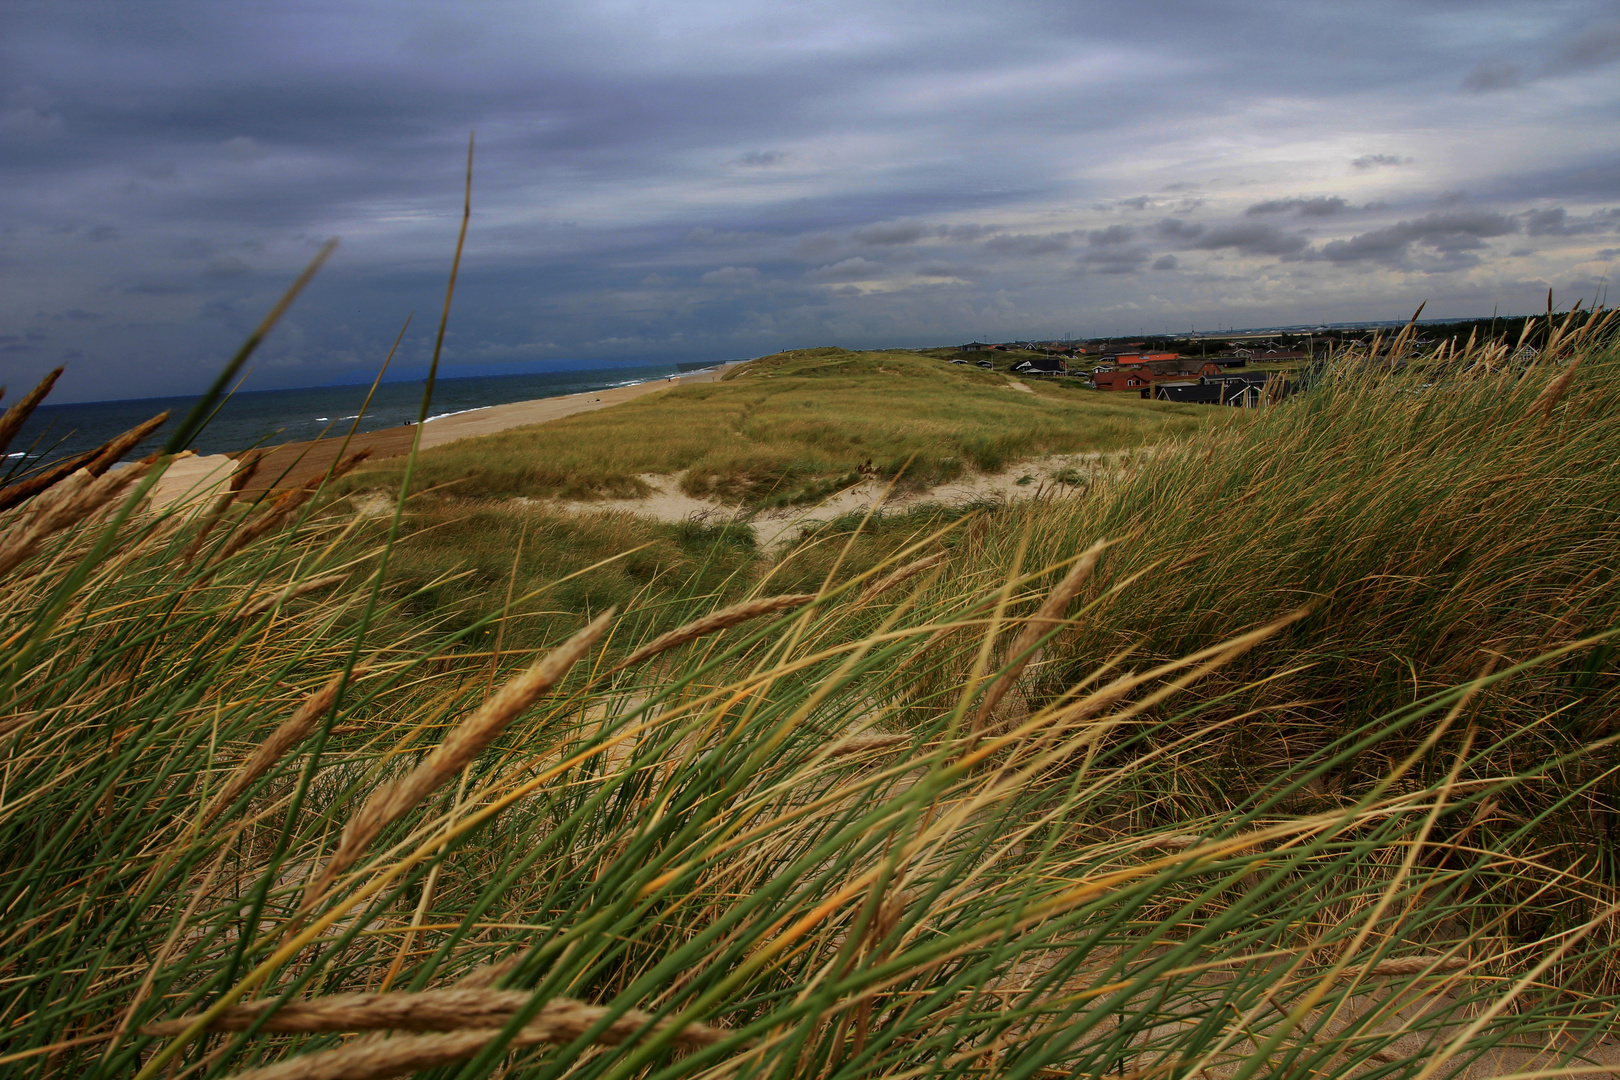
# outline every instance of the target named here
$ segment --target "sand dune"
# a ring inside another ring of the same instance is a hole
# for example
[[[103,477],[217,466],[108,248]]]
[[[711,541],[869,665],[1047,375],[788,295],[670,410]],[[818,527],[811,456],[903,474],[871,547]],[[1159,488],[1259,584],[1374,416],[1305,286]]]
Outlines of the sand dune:
[[[593,392],[491,406],[432,419],[422,426],[422,448],[429,449],[462,439],[482,436],[606,407],[679,385],[715,381],[721,370],[690,374]],[[366,449],[373,460],[406,455],[417,435],[416,426],[401,426],[355,436],[351,439],[333,438],[285,444],[260,454],[252,476],[242,490],[249,495],[282,488],[295,488],[318,482],[334,464],[340,452],[349,455]],[[208,498],[234,473],[240,456],[246,462],[247,456],[222,454],[187,458],[173,464],[153,491],[153,505],[160,508],[181,501]]]

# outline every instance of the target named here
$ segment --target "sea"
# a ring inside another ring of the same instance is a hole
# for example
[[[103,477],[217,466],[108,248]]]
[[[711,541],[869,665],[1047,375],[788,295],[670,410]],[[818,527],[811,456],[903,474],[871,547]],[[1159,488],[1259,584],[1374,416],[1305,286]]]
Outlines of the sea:
[[[352,428],[361,433],[417,422],[427,384],[423,380],[380,383],[362,415],[370,384],[236,392],[221,403],[190,448],[199,454],[238,452],[258,446],[346,435]],[[196,397],[164,397],[39,406],[14,439],[0,473],[14,473],[16,466],[38,460],[55,460],[95,448],[163,411],[170,412],[170,421],[125,457],[132,461],[159,449],[200,398]],[[682,363],[607,366],[531,373],[438,378],[429,408],[429,419],[494,405],[597,391],[666,378],[671,375],[717,365]]]

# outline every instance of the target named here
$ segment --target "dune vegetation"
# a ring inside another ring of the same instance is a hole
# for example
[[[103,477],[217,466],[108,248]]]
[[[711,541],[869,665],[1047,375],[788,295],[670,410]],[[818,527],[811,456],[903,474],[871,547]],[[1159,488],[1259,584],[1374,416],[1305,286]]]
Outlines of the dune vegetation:
[[[1285,404],[1161,433],[1159,453],[1082,496],[824,522],[769,559],[733,527],[666,529],[612,515],[570,521],[529,509],[508,549],[476,546],[496,530],[477,501],[423,518],[358,514],[342,492],[143,509],[162,460],[63,478],[0,516],[0,934],[0,1062],[11,1075],[114,1077],[939,1077],[1580,1076],[1615,1067],[1620,970],[1614,555],[1620,527],[1620,361],[1611,331],[1593,319],[1528,367],[1483,353],[1408,378],[1347,361]],[[412,544],[476,552],[428,580],[402,577]],[[779,381],[798,385],[841,383],[783,360]],[[430,594],[454,579],[465,592],[452,611]]]
[[[1111,451],[1187,434],[1216,419],[1208,410],[1008,379],[1005,375],[910,352],[863,352],[821,347],[764,357],[727,373],[721,382],[685,386],[606,409],[425,451],[413,467],[416,485],[470,498],[555,497],[582,499],[643,496],[649,490],[641,474],[681,474],[680,488],[691,495],[752,508],[813,503],[867,475],[894,478],[912,488],[936,485],[972,471],[997,472],[1013,461],[1049,453]],[[406,466],[398,460],[376,464],[347,481],[350,486],[398,490]]]

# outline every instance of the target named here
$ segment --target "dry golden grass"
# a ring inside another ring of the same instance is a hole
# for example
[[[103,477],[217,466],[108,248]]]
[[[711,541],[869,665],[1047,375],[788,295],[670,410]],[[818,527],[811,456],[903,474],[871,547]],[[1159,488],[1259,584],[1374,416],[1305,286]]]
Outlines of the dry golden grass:
[[[1405,1076],[1614,1066],[1620,908],[1600,829],[1612,811],[1613,577],[1593,552],[1613,540],[1612,426],[1620,409],[1607,342],[1588,343],[1580,367],[1468,375],[1441,394],[1329,384],[1202,445],[1163,453],[1094,498],[814,535],[828,569],[811,599],[739,621],[712,589],[629,613],[562,611],[550,648],[476,648],[478,625],[447,637],[389,597],[387,538],[358,563],[345,515],[294,514],[199,571],[180,558],[208,517],[117,508],[52,531],[0,581],[1,883],[0,1064],[18,1075],[382,1076],[452,1064],[465,1076],[652,1078],[750,1076]],[[1359,661],[1395,646],[1416,674],[1405,698],[1379,710]],[[511,569],[487,595],[489,628],[523,598]],[[674,647],[604,676],[678,626]],[[353,587],[298,593],[344,568]],[[266,593],[285,599],[248,620],[236,613]],[[1333,724],[1306,727],[1302,690]]]

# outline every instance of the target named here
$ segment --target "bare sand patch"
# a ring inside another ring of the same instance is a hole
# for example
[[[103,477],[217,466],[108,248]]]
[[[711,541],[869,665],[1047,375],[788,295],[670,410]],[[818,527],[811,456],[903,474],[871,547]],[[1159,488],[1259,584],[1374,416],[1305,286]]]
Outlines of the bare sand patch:
[[[173,461],[154,486],[150,495],[150,505],[155,511],[197,500],[211,500],[230,478],[238,464],[235,459],[223,454],[199,456],[188,452]]]
[[[868,480],[840,491],[814,505],[750,511],[713,500],[695,498],[680,490],[680,474],[640,474],[639,479],[653,490],[646,496],[630,499],[572,500],[521,498],[512,502],[574,513],[620,511],[667,522],[745,522],[751,525],[761,546],[769,549],[807,524],[875,510],[879,513],[901,512],[921,504],[956,506],[980,502],[1012,502],[1040,497],[1063,498],[1076,496],[1097,481],[1119,475],[1143,449],[1110,454],[1094,453],[1049,455],[1015,464],[1000,473],[971,475],[920,491],[893,492],[886,481]]]

